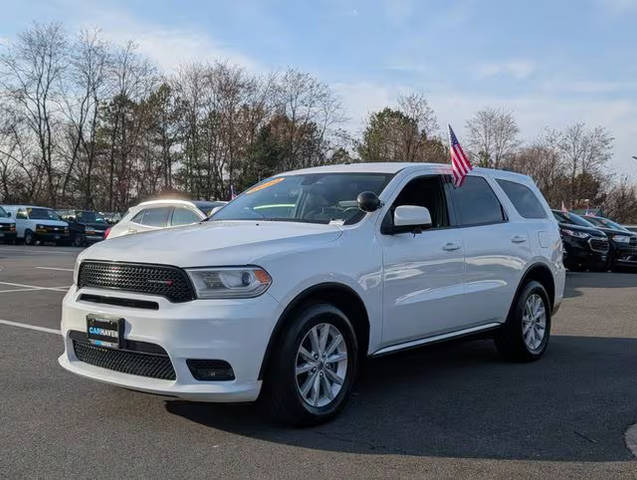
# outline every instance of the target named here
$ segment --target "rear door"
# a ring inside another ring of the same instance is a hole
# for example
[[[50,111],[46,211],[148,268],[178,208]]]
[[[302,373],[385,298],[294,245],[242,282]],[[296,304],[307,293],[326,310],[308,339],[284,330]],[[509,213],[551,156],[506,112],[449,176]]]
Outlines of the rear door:
[[[452,187],[451,195],[458,228],[465,248],[464,301],[471,315],[471,324],[477,325],[504,321],[523,271],[531,256],[528,231],[523,219],[509,217],[488,178],[477,175],[467,176],[462,187]]]
[[[415,177],[404,185],[385,216],[379,237],[383,254],[383,345],[388,346],[458,329],[466,322],[466,315],[462,313],[464,254],[461,232],[450,227],[450,213],[444,192],[445,186],[445,177],[437,175]],[[414,205],[428,207],[432,217],[432,227],[419,233],[387,234],[387,227],[393,225],[393,211],[399,205]]]

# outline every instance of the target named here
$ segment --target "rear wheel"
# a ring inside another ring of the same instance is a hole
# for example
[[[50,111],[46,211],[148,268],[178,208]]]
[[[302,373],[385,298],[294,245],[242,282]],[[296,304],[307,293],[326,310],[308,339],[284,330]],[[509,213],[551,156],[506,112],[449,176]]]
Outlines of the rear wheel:
[[[497,349],[504,357],[516,361],[533,361],[539,359],[545,352],[549,342],[551,321],[549,297],[543,285],[533,280],[526,283],[516,298],[505,324],[496,334],[495,341]]]
[[[306,426],[320,424],[332,418],[342,410],[349,396],[358,369],[358,344],[351,322],[341,310],[330,304],[316,303],[300,309],[284,334],[267,371],[262,399],[269,411],[277,421],[296,426]]]

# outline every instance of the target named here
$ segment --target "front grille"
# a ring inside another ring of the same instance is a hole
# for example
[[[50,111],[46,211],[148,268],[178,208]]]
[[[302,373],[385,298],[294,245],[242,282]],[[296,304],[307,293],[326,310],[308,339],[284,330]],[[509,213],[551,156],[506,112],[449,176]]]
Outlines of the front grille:
[[[0,224],[0,231],[15,231],[15,224],[11,224]]]
[[[637,246],[637,237],[630,237],[630,243],[629,241],[630,246],[634,247]]]
[[[603,239],[591,238],[589,241],[590,248],[595,251],[602,252],[608,252],[609,248],[609,244],[608,240]]]
[[[73,331],[70,335],[76,357],[81,361],[95,366],[127,374],[166,380],[176,380],[176,375],[171,362],[166,352],[160,346],[143,342],[126,342],[126,346],[135,349],[112,349],[93,345],[89,343],[85,333]]]
[[[88,287],[124,291],[162,296],[173,302],[183,302],[195,299],[193,287],[185,271],[176,267],[161,265],[142,264],[111,262],[85,261],[80,266],[78,282],[78,288]]]

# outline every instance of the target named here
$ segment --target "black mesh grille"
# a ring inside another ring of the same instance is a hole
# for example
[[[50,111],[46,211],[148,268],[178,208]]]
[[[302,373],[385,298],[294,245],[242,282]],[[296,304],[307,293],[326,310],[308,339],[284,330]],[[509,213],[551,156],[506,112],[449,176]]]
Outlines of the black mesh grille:
[[[78,284],[79,288],[86,287],[100,288],[150,294],[162,296],[173,302],[182,302],[191,300],[195,298],[193,289],[186,272],[176,267],[161,265],[156,265],[110,262],[85,261],[80,265]]]
[[[637,237],[631,237],[630,240],[630,246],[637,246]]]
[[[591,239],[590,242],[591,249],[598,251],[604,252],[608,251],[609,247],[609,243],[607,240],[595,239]]]
[[[80,340],[76,338],[72,338],[73,346],[76,357],[81,361],[95,366],[128,374],[167,380],[176,380],[175,372],[167,353],[144,353],[126,350],[118,350],[91,345],[87,340]],[[153,345],[156,349],[161,347]]]

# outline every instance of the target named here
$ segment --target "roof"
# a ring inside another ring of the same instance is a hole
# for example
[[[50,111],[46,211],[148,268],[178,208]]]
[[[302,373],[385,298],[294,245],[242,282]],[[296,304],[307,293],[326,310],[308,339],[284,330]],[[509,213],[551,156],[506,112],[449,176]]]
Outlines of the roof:
[[[43,206],[24,204],[2,204],[1,206],[6,209],[28,208],[36,208],[47,209],[52,210],[52,208]]]
[[[373,162],[369,163],[359,163],[328,165],[296,170],[281,173],[276,176],[287,176],[303,174],[324,173],[377,173],[396,174],[401,171],[406,170],[415,170],[424,171],[433,174],[451,174],[451,164],[430,163],[416,162]],[[526,175],[504,170],[491,169],[478,167],[474,167],[471,173],[486,175],[497,178],[514,180],[523,183],[532,183],[532,180]]]

